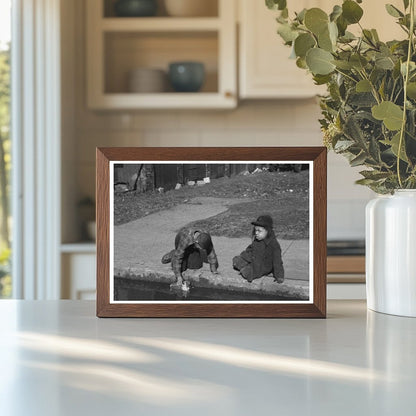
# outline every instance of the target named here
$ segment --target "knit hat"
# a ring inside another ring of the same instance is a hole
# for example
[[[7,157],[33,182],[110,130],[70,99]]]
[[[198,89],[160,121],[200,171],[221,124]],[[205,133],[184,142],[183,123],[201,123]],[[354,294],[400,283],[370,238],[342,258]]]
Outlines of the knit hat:
[[[259,216],[256,221],[251,222],[251,224],[255,226],[259,226],[263,227],[267,229],[272,229],[273,227],[273,219],[268,215],[261,215],[263,216]]]
[[[197,239],[198,244],[208,253],[212,250],[212,246],[213,246],[211,238],[209,234],[207,233],[200,233]]]

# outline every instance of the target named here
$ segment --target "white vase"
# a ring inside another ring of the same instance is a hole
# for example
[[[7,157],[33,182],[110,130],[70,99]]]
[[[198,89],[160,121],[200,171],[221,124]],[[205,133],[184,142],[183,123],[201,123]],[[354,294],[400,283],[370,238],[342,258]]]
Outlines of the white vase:
[[[368,308],[378,312],[403,316],[416,317],[416,190],[397,190],[393,196],[380,196],[367,204],[366,211],[366,276],[367,304]]]

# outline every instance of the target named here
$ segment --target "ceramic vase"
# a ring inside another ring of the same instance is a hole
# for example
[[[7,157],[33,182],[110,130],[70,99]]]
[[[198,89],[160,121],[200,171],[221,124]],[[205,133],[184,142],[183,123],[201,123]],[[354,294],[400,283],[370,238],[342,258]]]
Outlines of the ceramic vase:
[[[121,17],[145,17],[154,16],[157,11],[157,4],[156,0],[118,0],[114,5],[115,15]]]
[[[377,197],[368,203],[366,209],[366,277],[367,305],[369,309],[384,313],[412,317],[416,317],[416,190],[397,190],[393,195]]]
[[[175,62],[169,64],[169,72],[168,70],[169,79],[173,89],[178,92],[196,92],[200,90],[204,82],[205,76],[205,69],[204,64],[200,62],[195,62],[186,61],[182,62]]]

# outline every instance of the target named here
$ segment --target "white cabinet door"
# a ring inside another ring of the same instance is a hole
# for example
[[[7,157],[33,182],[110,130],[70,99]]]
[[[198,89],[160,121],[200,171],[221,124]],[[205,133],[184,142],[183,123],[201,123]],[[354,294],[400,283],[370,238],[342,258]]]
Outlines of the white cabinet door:
[[[263,1],[253,0],[239,0],[240,37],[239,42],[239,82],[240,98],[304,98],[324,93],[326,89],[314,85],[311,76],[304,70],[298,68],[294,60],[289,58],[292,50],[284,44],[277,32],[277,24],[275,18],[279,12],[268,10]],[[376,28],[382,41],[404,38],[404,33],[396,23],[394,18],[387,14],[384,3],[377,0],[366,0],[360,6],[365,10],[361,23],[364,28]],[[289,12],[299,11],[304,8],[319,7],[329,13],[332,9],[334,4],[342,4],[341,0],[300,0],[289,3]],[[400,9],[404,8],[402,0],[393,0],[388,2],[395,5]],[[357,34],[361,31],[359,25],[352,25],[347,29]]]
[[[62,299],[83,300],[95,300],[96,296],[96,255],[93,253],[84,253],[64,253],[62,256]]]
[[[277,24],[275,18],[279,14],[275,11],[268,10],[264,1],[252,0],[239,0],[240,33],[239,58],[239,92],[241,98],[300,98],[311,97],[322,92],[322,89],[314,85],[311,75],[296,66],[295,60],[289,58],[292,50],[284,44],[277,32]],[[316,0],[298,0],[296,4],[296,12],[306,7],[320,7],[327,11],[331,10],[332,6],[324,7],[329,0],[322,1]]]

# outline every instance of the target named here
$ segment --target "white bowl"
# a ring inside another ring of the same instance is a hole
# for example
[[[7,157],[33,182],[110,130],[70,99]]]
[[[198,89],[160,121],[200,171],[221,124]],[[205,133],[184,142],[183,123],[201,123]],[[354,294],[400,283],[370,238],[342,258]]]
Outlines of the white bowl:
[[[167,80],[167,75],[165,71],[160,69],[146,68],[137,68],[130,71],[128,81],[128,91],[134,93],[157,93],[166,92],[168,83]]]
[[[205,16],[209,17],[218,15],[218,0],[165,0],[165,7],[168,15],[175,17],[190,17]]]

